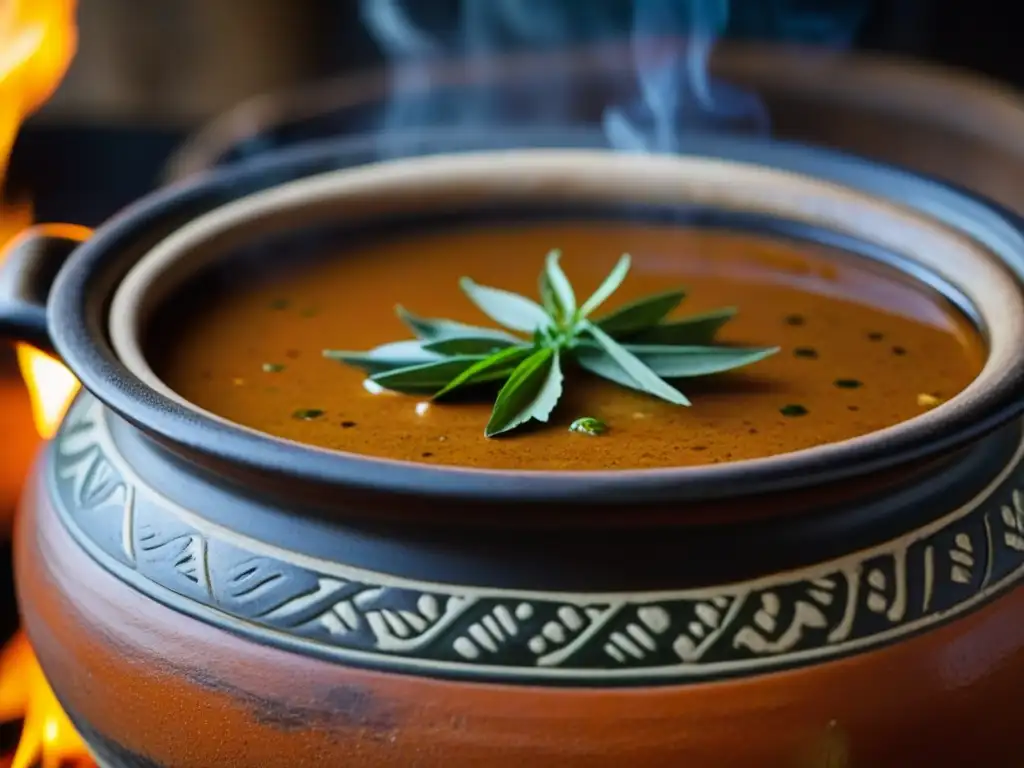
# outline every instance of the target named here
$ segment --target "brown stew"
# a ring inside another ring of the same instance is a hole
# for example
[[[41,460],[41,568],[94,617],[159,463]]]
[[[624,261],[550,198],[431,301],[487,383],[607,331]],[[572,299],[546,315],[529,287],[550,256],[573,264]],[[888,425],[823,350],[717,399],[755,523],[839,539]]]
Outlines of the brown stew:
[[[368,243],[336,258],[307,263],[272,281],[244,284],[183,319],[162,359],[154,361],[158,374],[176,391],[203,408],[248,427],[310,445],[391,459],[479,468],[577,470],[677,467],[765,457],[850,438],[906,421],[961,390],[977,375],[985,359],[984,342],[971,323],[945,298],[891,269],[842,252],[758,236],[656,225],[588,222],[524,224],[417,233]],[[693,407],[674,406],[575,371],[567,372],[566,390],[551,422],[487,440],[482,433],[490,411],[490,400],[429,405],[424,398],[366,391],[362,372],[321,357],[324,348],[359,350],[412,336],[393,313],[397,302],[421,316],[448,318],[479,325],[490,324],[458,289],[459,276],[533,296],[545,253],[561,247],[563,267],[581,296],[593,290],[623,251],[633,254],[633,270],[606,308],[679,285],[689,292],[677,315],[734,304],[740,314],[719,333],[719,342],[782,347],[780,354],[735,372],[677,382]],[[605,420],[609,432],[597,437],[568,432],[568,424],[585,415]]]

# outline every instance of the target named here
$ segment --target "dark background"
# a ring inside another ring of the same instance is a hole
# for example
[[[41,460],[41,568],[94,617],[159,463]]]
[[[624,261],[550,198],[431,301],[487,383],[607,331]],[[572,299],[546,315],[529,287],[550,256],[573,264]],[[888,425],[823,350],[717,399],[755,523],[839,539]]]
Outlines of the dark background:
[[[380,65],[386,60],[361,21],[357,0],[221,0],[204,4],[204,0],[83,0],[79,9],[81,38],[78,58],[52,105],[27,124],[17,142],[7,190],[32,195],[39,218],[95,225],[152,187],[170,153],[196,125],[252,94]],[[1019,52],[1020,39],[1003,3],[978,0],[733,0],[728,37],[795,41],[819,45],[904,54],[940,64],[967,68],[1013,85],[1024,85],[1024,57]],[[413,0],[418,21],[431,30],[453,29],[459,21],[460,0]],[[581,7],[593,0],[541,0]],[[627,8],[630,0],[608,0]]]

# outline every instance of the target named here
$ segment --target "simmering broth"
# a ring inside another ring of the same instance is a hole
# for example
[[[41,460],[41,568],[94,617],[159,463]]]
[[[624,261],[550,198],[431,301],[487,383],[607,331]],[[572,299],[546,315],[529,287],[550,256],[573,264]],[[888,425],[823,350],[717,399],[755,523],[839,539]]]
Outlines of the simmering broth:
[[[500,469],[575,470],[676,467],[757,458],[848,439],[907,420],[962,390],[978,373],[985,359],[984,342],[972,325],[947,299],[886,267],[828,248],[757,235],[641,223],[546,222],[409,233],[370,241],[257,282],[241,282],[180,320],[153,363],[160,377],[189,401],[232,421],[280,437],[330,449],[415,462]],[[551,421],[488,440],[483,434],[494,397],[440,404],[418,397],[366,391],[363,372],[322,357],[323,349],[361,350],[412,336],[393,313],[397,303],[422,316],[492,325],[458,289],[460,276],[534,297],[545,253],[556,246],[563,251],[562,265],[581,297],[593,290],[623,252],[633,254],[633,270],[604,310],[648,294],[683,286],[688,296],[672,317],[733,305],[740,313],[718,333],[717,343],[781,347],[779,354],[734,372],[674,382],[694,403],[687,409],[568,369],[564,393]],[[597,437],[568,432],[570,422],[586,415],[606,421],[609,432]]]

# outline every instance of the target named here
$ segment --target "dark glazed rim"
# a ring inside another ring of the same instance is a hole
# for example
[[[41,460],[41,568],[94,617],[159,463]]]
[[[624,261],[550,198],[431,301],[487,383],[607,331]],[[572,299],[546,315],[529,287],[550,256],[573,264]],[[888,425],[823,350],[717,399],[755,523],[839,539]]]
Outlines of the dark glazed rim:
[[[262,475],[381,492],[465,500],[557,501],[571,505],[722,498],[781,491],[841,480],[932,457],[976,439],[1023,411],[1024,365],[1010,371],[969,408],[951,409],[940,430],[927,425],[907,430],[901,439],[877,440],[854,447],[836,444],[771,458],[690,468],[563,472],[487,470],[424,465],[328,451],[289,442],[209,419],[147,388],[119,362],[109,344],[96,302],[108,306],[117,281],[102,277],[127,247],[145,237],[158,223],[194,215],[197,207],[207,208],[284,181],[372,160],[379,147],[379,139],[327,141],[286,151],[262,161],[216,171],[147,196],[104,225],[72,257],[59,276],[49,299],[48,319],[56,348],[87,389],[119,414],[174,451],[195,462],[211,461]],[[1024,226],[1020,219],[983,200],[929,179],[857,157],[808,146],[724,136],[694,135],[683,153],[774,167],[842,184],[923,212],[985,244],[1019,277],[1024,274]],[[606,147],[600,133],[561,131],[484,138],[453,135],[408,139],[417,146],[411,154],[516,147]]]

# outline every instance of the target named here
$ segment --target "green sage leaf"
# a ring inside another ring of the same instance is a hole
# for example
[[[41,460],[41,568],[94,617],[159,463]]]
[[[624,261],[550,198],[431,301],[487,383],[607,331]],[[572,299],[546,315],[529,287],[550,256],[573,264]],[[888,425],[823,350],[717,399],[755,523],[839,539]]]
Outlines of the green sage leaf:
[[[580,316],[586,318],[594,311],[619,288],[629,271],[631,264],[631,258],[629,254],[623,254],[615,266],[598,288],[584,303],[580,309]]]
[[[600,328],[588,321],[584,330],[595,339],[605,352],[627,375],[634,383],[633,388],[637,388],[677,405],[690,405],[689,400],[680,392],[662,379],[631,352],[623,347]]]
[[[547,312],[562,322],[571,322],[576,313],[576,300],[574,291],[559,263],[561,252],[557,249],[549,252],[546,259],[543,280],[550,288],[551,300],[555,308],[555,313]]]
[[[499,350],[515,346],[524,346],[525,342],[519,339],[507,338],[499,338],[491,336],[468,335],[466,336],[452,336],[423,342],[422,346],[424,350],[442,355],[489,355]]]
[[[514,330],[529,333],[551,324],[551,318],[540,305],[526,297],[507,291],[477,284],[469,278],[463,277],[460,281],[461,288],[480,310],[504,327]]]
[[[586,371],[620,386],[646,393],[646,389],[635,380],[609,355],[601,347],[595,346],[579,346],[575,351],[574,358],[578,365]]]
[[[445,319],[422,318],[413,314],[400,305],[395,308],[396,313],[402,322],[413,331],[414,335],[421,339],[430,340],[470,336],[503,339],[514,343],[520,340],[504,331],[497,329],[470,325]]]
[[[433,396],[435,400],[461,387],[476,384],[497,380],[509,376],[523,359],[530,356],[533,351],[531,347],[517,346],[500,350],[475,363],[461,372]]]
[[[389,343],[364,352],[336,350],[323,350],[324,357],[358,368],[371,375],[388,371],[415,366],[441,359],[441,355],[424,349],[420,342],[414,340]]]
[[[432,393],[443,387],[466,369],[483,359],[483,356],[458,356],[444,358],[431,362],[396,369],[376,374],[370,377],[371,381],[389,390],[405,393]]]
[[[672,346],[624,344],[624,348],[633,354],[660,377],[667,378],[683,378],[696,377],[720,373],[749,365],[778,353],[779,347],[763,348],[747,348],[720,346]]]
[[[555,318],[559,315],[559,310],[553,288],[548,280],[546,271],[542,270],[539,279],[538,287],[541,304],[544,310],[550,317]]]
[[[540,295],[542,307],[549,316],[554,318],[558,316],[559,311],[554,296],[553,290],[547,280],[546,276],[542,274],[540,280]]]
[[[485,436],[492,437],[511,430],[530,420],[546,422],[561,396],[563,381],[558,350],[550,348],[543,348],[535,352],[516,368],[498,394],[490,419],[485,429]]]
[[[632,301],[593,321],[587,318],[621,287],[630,269],[631,257],[625,253],[594,293],[580,307],[574,290],[560,264],[560,250],[548,252],[539,280],[540,303],[515,293],[478,284],[466,277],[459,282],[464,293],[491,319],[524,337],[495,328],[476,326],[450,320],[417,317],[398,305],[396,313],[418,338],[384,345],[367,352],[324,350],[324,356],[366,371],[365,387],[374,394],[383,390],[432,395],[437,399],[466,386],[503,381],[484,434],[488,437],[499,435],[532,420],[547,421],[562,394],[561,353],[574,357],[583,369],[623,386],[681,405],[691,404],[668,380],[721,373],[755,363],[779,351],[775,348],[747,348],[712,345],[717,331],[737,313],[733,306],[664,322],[686,295],[679,289]],[[570,430],[596,434],[601,424],[591,417],[576,420]],[[277,372],[282,366],[265,363],[264,370]],[[836,386],[853,386],[853,381],[840,380]]]
[[[726,307],[668,322],[650,326],[628,336],[629,343],[671,345],[706,345],[712,342],[719,329],[735,316],[737,312],[736,307]],[[625,338],[619,335],[620,341]]]
[[[619,339],[654,326],[677,307],[685,296],[685,291],[674,290],[642,298],[626,304],[594,321],[605,332]]]
[[[597,436],[602,434],[607,431],[607,424],[603,421],[594,417],[582,417],[575,420],[570,424],[569,431],[576,432],[592,436]]]

